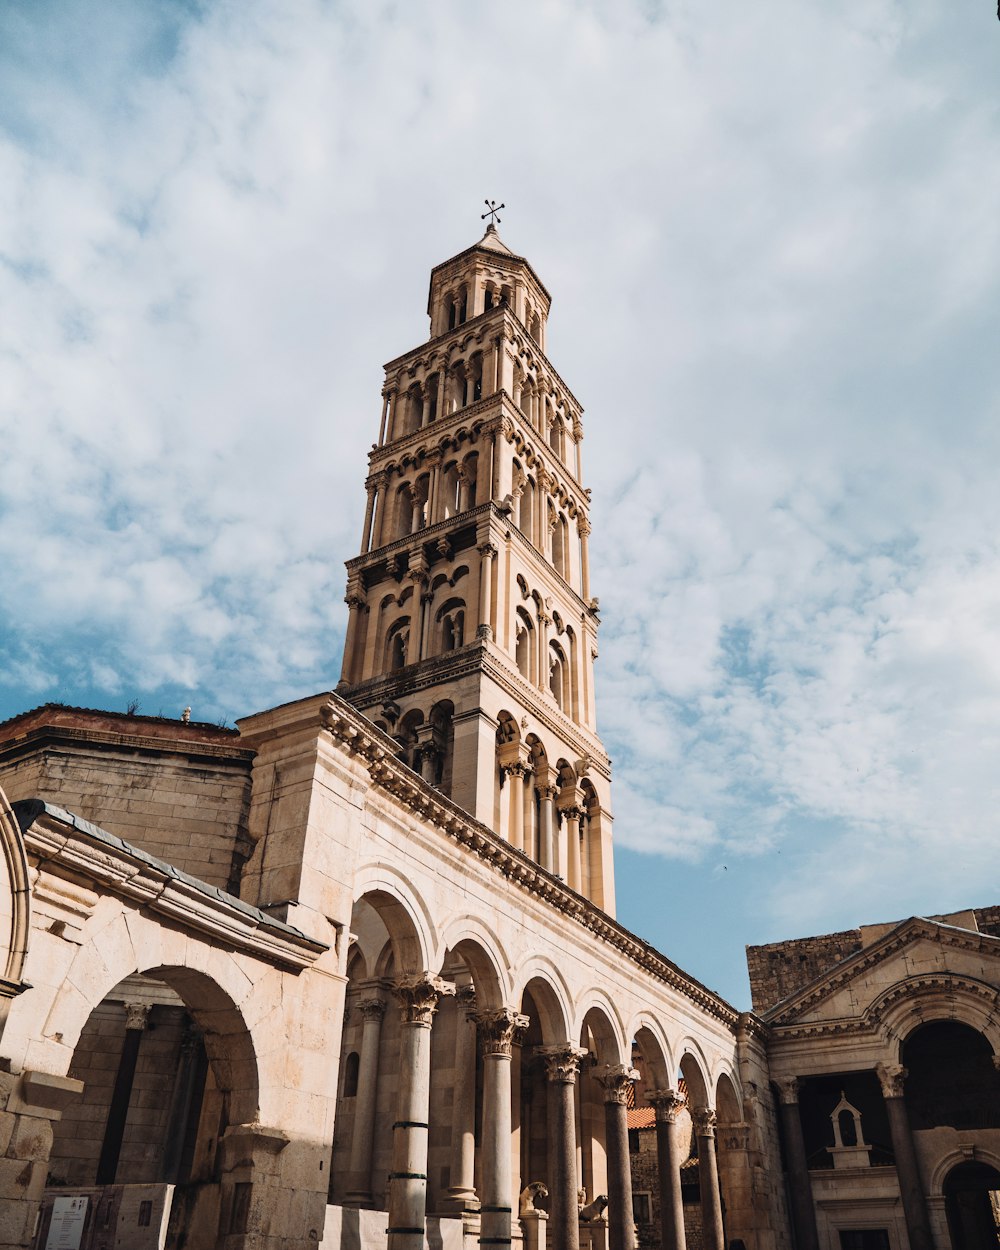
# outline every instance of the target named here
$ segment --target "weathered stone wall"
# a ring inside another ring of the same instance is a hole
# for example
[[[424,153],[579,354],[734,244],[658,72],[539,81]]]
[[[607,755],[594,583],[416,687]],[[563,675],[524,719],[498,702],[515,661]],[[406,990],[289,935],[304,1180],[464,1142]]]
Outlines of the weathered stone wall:
[[[763,1013],[842,960],[862,949],[861,931],[857,929],[813,937],[746,947],[746,953],[754,1012]]]
[[[210,884],[237,893],[240,869],[249,852],[246,834],[252,753],[241,747],[236,731],[163,719],[45,707],[0,726],[0,783],[12,802],[37,796],[96,824],[128,842]]]

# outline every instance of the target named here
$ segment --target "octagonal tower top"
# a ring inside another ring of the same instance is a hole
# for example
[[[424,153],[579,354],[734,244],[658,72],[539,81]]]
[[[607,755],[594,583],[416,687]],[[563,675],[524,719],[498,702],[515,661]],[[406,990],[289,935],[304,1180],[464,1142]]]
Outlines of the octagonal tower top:
[[[436,266],[431,272],[428,305],[431,339],[446,333],[467,321],[502,304],[508,305],[528,331],[533,340],[544,350],[546,324],[552,298],[526,258],[515,255],[500,238],[495,226],[491,221],[482,238],[469,248]]]

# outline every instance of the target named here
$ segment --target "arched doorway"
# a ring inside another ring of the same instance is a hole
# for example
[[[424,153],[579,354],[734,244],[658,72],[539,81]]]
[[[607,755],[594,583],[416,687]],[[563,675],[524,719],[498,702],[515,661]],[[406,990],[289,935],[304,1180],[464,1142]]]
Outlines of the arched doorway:
[[[1000,1244],[1000,1172],[988,1164],[970,1160],[956,1165],[948,1174],[944,1182],[945,1206],[952,1250],[995,1250]]]

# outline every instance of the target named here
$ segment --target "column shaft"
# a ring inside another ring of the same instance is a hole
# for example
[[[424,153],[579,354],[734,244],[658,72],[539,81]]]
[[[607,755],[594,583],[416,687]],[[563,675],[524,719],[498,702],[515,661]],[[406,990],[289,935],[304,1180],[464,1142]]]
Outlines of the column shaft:
[[[574,1046],[544,1047],[541,1052],[546,1060],[548,1083],[549,1186],[550,1220],[553,1250],[579,1250],[579,1218],[577,1202],[578,1178],[577,1172],[575,1108],[574,1088],[580,1060],[587,1052]]]
[[[609,1250],[635,1250],[635,1233],[632,1194],[631,1165],[628,1140],[627,1103],[630,1088],[639,1077],[639,1071],[623,1065],[606,1065],[598,1078],[605,1091],[605,1140],[607,1159],[608,1191],[608,1228]]]
[[[779,1109],[787,1156],[789,1198],[796,1241],[797,1250],[818,1250],[818,1238],[811,1187],[809,1177],[798,1102],[783,1100]]]
[[[888,1117],[899,1187],[911,1250],[933,1250],[933,1246],[925,1193],[914,1148],[913,1137],[903,1091],[906,1069],[897,1064],[879,1064],[877,1068]]]
[[[705,1250],[725,1250],[725,1239],[719,1183],[714,1126],[716,1117],[715,1112],[701,1109],[695,1116],[698,1145],[700,1191],[704,1244]]]
[[[466,1209],[478,1207],[474,1186],[475,1144],[474,1134],[476,1070],[475,1055],[476,1025],[470,1011],[474,1008],[475,1000],[470,988],[459,992],[455,1065],[457,1074],[454,1098],[450,1184],[446,1205]]]
[[[359,1205],[368,1205],[372,1201],[371,1174],[378,1081],[380,1037],[385,1004],[379,997],[361,1000],[358,1005],[363,1017],[362,1037],[359,1057],[358,1078],[346,1197],[347,1202]]]
[[[483,1058],[483,1112],[481,1162],[482,1215],[480,1245],[503,1248],[511,1245],[513,1187],[511,1147],[511,1059],[514,1034],[528,1026],[528,1019],[507,1007],[498,1012],[480,1014],[477,1019],[481,1029]]]
[[[431,1024],[440,993],[455,993],[455,987],[435,977],[404,978],[395,990],[402,1003],[402,1017],[400,1047],[400,1079],[396,1121],[393,1126],[392,1168],[389,1178],[388,1250],[423,1250],[426,1213]]]

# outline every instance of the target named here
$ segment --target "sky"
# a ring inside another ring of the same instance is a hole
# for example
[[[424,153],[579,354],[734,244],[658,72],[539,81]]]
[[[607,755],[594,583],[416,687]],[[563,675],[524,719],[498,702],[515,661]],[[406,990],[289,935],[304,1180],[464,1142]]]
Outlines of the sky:
[[[619,919],[740,1007],[750,1006],[742,945],[1000,902],[997,826],[1000,738],[1000,34],[993,0],[666,0],[353,3],[348,0],[5,0],[0,6],[0,718],[48,701],[224,722],[336,683],[346,617],[343,563],[360,545],[367,452],[379,428],[382,364],[425,339],[428,271],[480,237],[484,196],[506,203],[499,232],[553,292],[547,354],[584,406],[584,478],[593,491],[592,588],[601,600],[598,725],[614,762]]]

